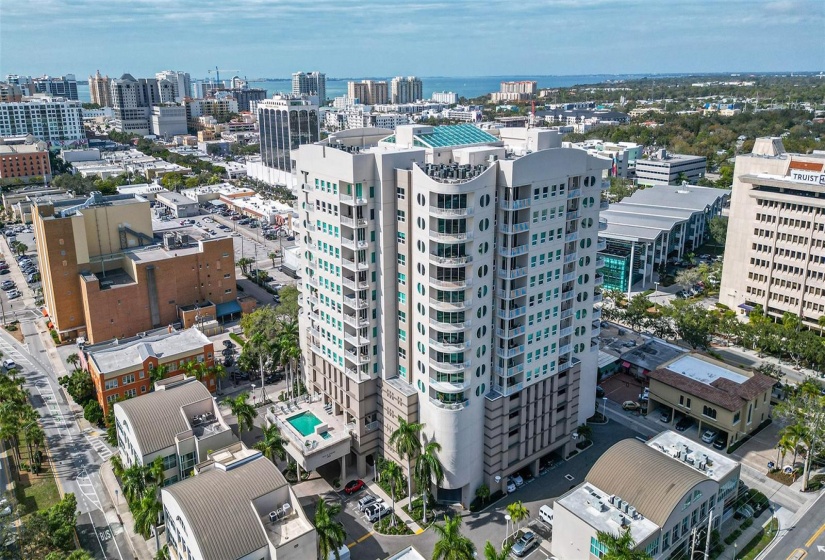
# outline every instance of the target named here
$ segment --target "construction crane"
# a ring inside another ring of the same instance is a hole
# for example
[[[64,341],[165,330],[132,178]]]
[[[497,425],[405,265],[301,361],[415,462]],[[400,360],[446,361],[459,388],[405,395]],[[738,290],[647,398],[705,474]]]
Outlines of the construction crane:
[[[237,73],[241,70],[218,69],[217,65],[214,70],[210,69],[208,71],[209,74],[215,73],[216,77],[215,82],[216,89],[220,83],[220,72],[222,71],[226,73]]]

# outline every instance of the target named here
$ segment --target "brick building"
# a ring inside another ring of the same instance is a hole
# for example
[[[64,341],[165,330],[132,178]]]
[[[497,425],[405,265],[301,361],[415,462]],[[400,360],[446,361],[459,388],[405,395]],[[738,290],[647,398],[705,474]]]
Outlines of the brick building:
[[[160,366],[167,367],[164,379],[185,373],[186,364],[190,362],[210,368],[214,365],[214,352],[213,343],[195,327],[180,331],[163,329],[159,333],[87,346],[81,353],[81,364],[90,374],[95,385],[98,401],[106,414],[114,401],[145,394],[152,391],[151,370]],[[216,391],[216,378],[211,374],[202,378],[202,383],[211,392]]]
[[[22,144],[10,145],[0,144],[0,181],[17,178],[26,181],[34,177],[42,177],[47,181],[51,179],[51,170],[48,150],[44,141],[33,144]]]
[[[218,319],[242,311],[237,301],[233,244],[232,238],[195,239],[185,234],[168,234],[162,241],[155,238],[151,226],[149,202],[133,195],[104,196],[95,193],[87,200],[35,201],[32,211],[46,308],[61,341],[82,336],[92,343],[130,336],[179,322],[181,309],[189,306],[214,304],[216,315],[207,319]]]

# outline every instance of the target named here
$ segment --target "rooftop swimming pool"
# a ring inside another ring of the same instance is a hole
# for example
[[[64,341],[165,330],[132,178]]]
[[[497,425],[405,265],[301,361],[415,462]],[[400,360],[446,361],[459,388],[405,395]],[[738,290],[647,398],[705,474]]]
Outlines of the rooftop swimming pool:
[[[287,422],[291,425],[303,436],[307,436],[314,435],[316,426],[322,423],[312,412],[306,411],[294,416],[287,418]]]

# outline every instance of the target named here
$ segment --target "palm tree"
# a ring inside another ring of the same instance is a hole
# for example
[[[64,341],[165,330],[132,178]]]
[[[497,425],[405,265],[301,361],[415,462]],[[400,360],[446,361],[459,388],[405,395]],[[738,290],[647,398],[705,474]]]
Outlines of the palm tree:
[[[214,375],[217,380],[218,384],[218,390],[222,391],[221,380],[227,378],[227,373],[226,369],[220,362],[214,364],[211,369],[211,373]]]
[[[243,257],[236,262],[237,266],[241,268],[241,270],[244,275],[247,273],[247,269],[249,265],[253,263],[253,260],[249,258],[245,257]]]
[[[781,470],[784,466],[784,462],[787,452],[791,449],[792,445],[791,441],[787,434],[784,434],[779,440],[777,445],[778,451],[781,455],[781,463],[779,467]]]
[[[79,355],[76,353],[72,353],[66,358],[66,362],[72,366],[75,370],[80,362],[80,360]]]
[[[448,517],[443,525],[437,523],[433,525],[433,530],[439,538],[435,545],[433,553],[432,560],[473,560],[475,556],[475,546],[470,539],[462,535],[460,531],[462,519],[459,515],[452,517]]]
[[[263,430],[263,440],[256,444],[255,448],[275,463],[275,456],[282,460],[286,460],[287,454],[286,449],[287,441],[282,435],[277,425],[273,424]]]
[[[408,496],[412,496],[411,486],[412,480],[411,459],[421,451],[420,433],[425,425],[418,423],[408,423],[400,416],[398,417],[399,427],[392,434],[389,441],[390,445],[395,446],[396,451],[401,459],[406,458],[407,463],[408,483]]]
[[[443,480],[444,476],[443,466],[438,458],[437,453],[441,451],[441,447],[439,443],[432,441],[425,445],[424,450],[416,457],[415,473],[417,484],[421,486],[423,510],[422,521],[426,524],[426,509],[430,487],[433,479],[438,487]]]
[[[496,550],[495,546],[491,543],[488,540],[485,545],[484,552],[485,560],[508,560],[512,545],[510,542],[506,542],[500,551]]]
[[[247,431],[251,430],[254,424],[254,419],[257,415],[255,409],[248,401],[249,393],[242,393],[234,398],[228,400],[231,412],[237,419],[238,423],[239,439],[240,439],[245,428]]]
[[[274,269],[275,265],[275,260],[277,256],[278,255],[274,252],[269,252],[268,255],[268,259],[269,257],[272,261],[272,266]]]
[[[184,363],[183,367],[181,368],[188,377],[193,377],[198,378],[198,366],[197,362],[191,360]]]
[[[388,461],[384,466],[384,469],[382,473],[383,480],[389,485],[391,492],[391,497],[394,511],[395,508],[395,502],[396,490],[398,487],[403,485],[403,473],[400,466],[396,463],[392,461]],[[395,526],[395,515],[393,514],[391,525]]]
[[[154,486],[148,488],[137,504],[132,509],[135,524],[134,529],[146,539],[151,535],[153,528],[157,525],[162,509],[162,504],[157,498],[158,488]]]
[[[514,525],[518,525],[523,520],[528,518],[530,514],[528,509],[524,506],[522,501],[518,501],[508,505],[506,509],[512,520]]]
[[[475,494],[477,498],[481,500],[482,504],[485,504],[488,499],[489,499],[491,494],[490,489],[486,484],[482,484],[476,489]]]
[[[586,424],[581,424],[576,430],[576,431],[581,439],[586,441],[591,439],[592,435],[592,428]]]
[[[288,394],[289,398],[293,398],[297,374],[297,360],[301,358],[301,353],[299,341],[299,326],[297,321],[290,320],[282,323],[277,344],[279,357],[282,364],[287,366],[287,380]]]
[[[808,433],[807,428],[802,424],[793,424],[786,427],[780,432],[780,436],[782,439],[787,438],[787,442],[793,450],[793,457],[792,464],[795,468],[798,453],[800,445],[806,440]]]
[[[149,466],[145,467],[145,475],[144,475],[147,485],[161,486],[164,481],[164,474],[163,461],[161,457],[157,457]]]
[[[602,544],[606,549],[606,553],[602,556],[602,560],[648,560],[652,557],[644,551],[635,549],[636,544],[630,532],[629,526],[621,534],[617,535],[608,532],[598,531],[597,536],[598,542]]]
[[[124,496],[130,504],[140,499],[144,492],[146,486],[145,471],[143,467],[137,463],[125,469],[121,478],[121,483]]]
[[[120,480],[123,476],[125,470],[120,453],[111,456],[111,463],[114,475]]]
[[[160,364],[157,366],[151,365],[149,369],[149,376],[152,383],[152,387],[154,387],[154,383],[161,380],[165,377],[169,370],[169,366],[165,364]]]
[[[319,497],[316,507],[314,519],[319,548],[319,557],[323,560],[327,560],[331,554],[338,560],[340,560],[339,550],[344,543],[346,536],[343,524],[336,519],[341,510],[341,504],[329,504],[321,497]]]

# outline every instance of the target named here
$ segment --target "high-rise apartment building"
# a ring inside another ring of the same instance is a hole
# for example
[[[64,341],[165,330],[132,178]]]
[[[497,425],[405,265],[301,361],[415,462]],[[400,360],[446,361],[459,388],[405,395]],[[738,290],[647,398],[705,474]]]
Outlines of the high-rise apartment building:
[[[110,85],[114,111],[114,117],[113,124],[118,131],[142,135],[150,134],[150,112],[152,106],[161,104],[164,97],[168,100],[171,96],[171,84],[167,80],[162,84],[164,93],[162,98],[158,80],[150,78],[136,79],[129,74],[124,74],[118,79],[113,79]]]
[[[2,82],[0,82],[0,103],[17,102],[22,101],[23,91],[19,85]]]
[[[304,310],[300,317],[306,381],[310,394],[317,393],[346,425],[353,426],[349,459],[364,475],[367,456],[378,453],[399,460],[388,441],[400,418],[424,424],[423,438],[440,444],[445,477],[437,492],[438,500],[468,504],[483,483],[494,491],[504,488],[507,476],[528,467],[537,475],[541,459],[555,452],[565,456],[574,448],[573,431],[594,412],[600,312],[592,307],[601,296],[597,262],[600,194],[605,187],[601,176],[610,163],[580,150],[561,148],[561,134],[545,129],[502,129],[500,138],[470,125],[436,127],[401,125],[391,137],[379,129],[337,132],[323,142],[300,147],[297,170],[302,186],[300,206],[306,232],[301,249],[306,256],[302,287]]]
[[[391,103],[398,104],[411,103],[423,100],[423,86],[422,82],[419,78],[412,76],[407,77],[396,77],[391,80]]]
[[[265,166],[288,172],[293,171],[295,155],[293,151],[302,145],[320,141],[319,107],[304,97],[277,96],[272,99],[266,99],[257,103],[257,117],[259,125],[261,157]]]
[[[758,305],[770,316],[780,319],[786,311],[797,315],[807,327],[821,328],[817,322],[825,313],[825,154],[817,153],[807,155],[787,153],[780,138],[758,138],[751,153],[736,157],[726,246],[735,250],[726,251],[719,301],[742,313],[748,313]]]
[[[458,103],[459,97],[457,93],[451,92],[434,92],[431,97],[432,101],[439,103],[445,103],[443,104],[453,105]]]
[[[259,88],[254,88],[240,87],[227,90],[237,102],[239,111],[247,112],[251,110],[251,104],[266,99],[267,94],[267,90]]]
[[[89,86],[91,98],[91,102],[102,107],[113,107],[111,88],[111,80],[108,76],[101,76],[101,75],[98,69],[94,76],[89,76]]]
[[[43,93],[55,97],[63,97],[72,100],[79,100],[75,74],[66,74],[68,75],[57,77],[45,76],[31,79],[36,93]]]
[[[158,73],[155,76],[158,82],[165,80],[171,83],[171,101],[182,103],[183,99],[190,95],[191,87],[191,81],[190,74],[187,72],[166,70]]]
[[[358,99],[361,104],[369,105],[384,104],[388,103],[388,86],[386,81],[363,80],[360,82],[348,82],[347,96],[352,99]]]
[[[292,96],[310,95],[314,95],[318,96],[320,106],[326,105],[326,78],[324,73],[315,71],[313,72],[297,72],[292,74]]]
[[[61,98],[37,98],[19,102],[0,103],[0,137],[7,137],[31,135],[54,146],[79,147],[87,143],[82,116],[82,107],[80,102]]]

